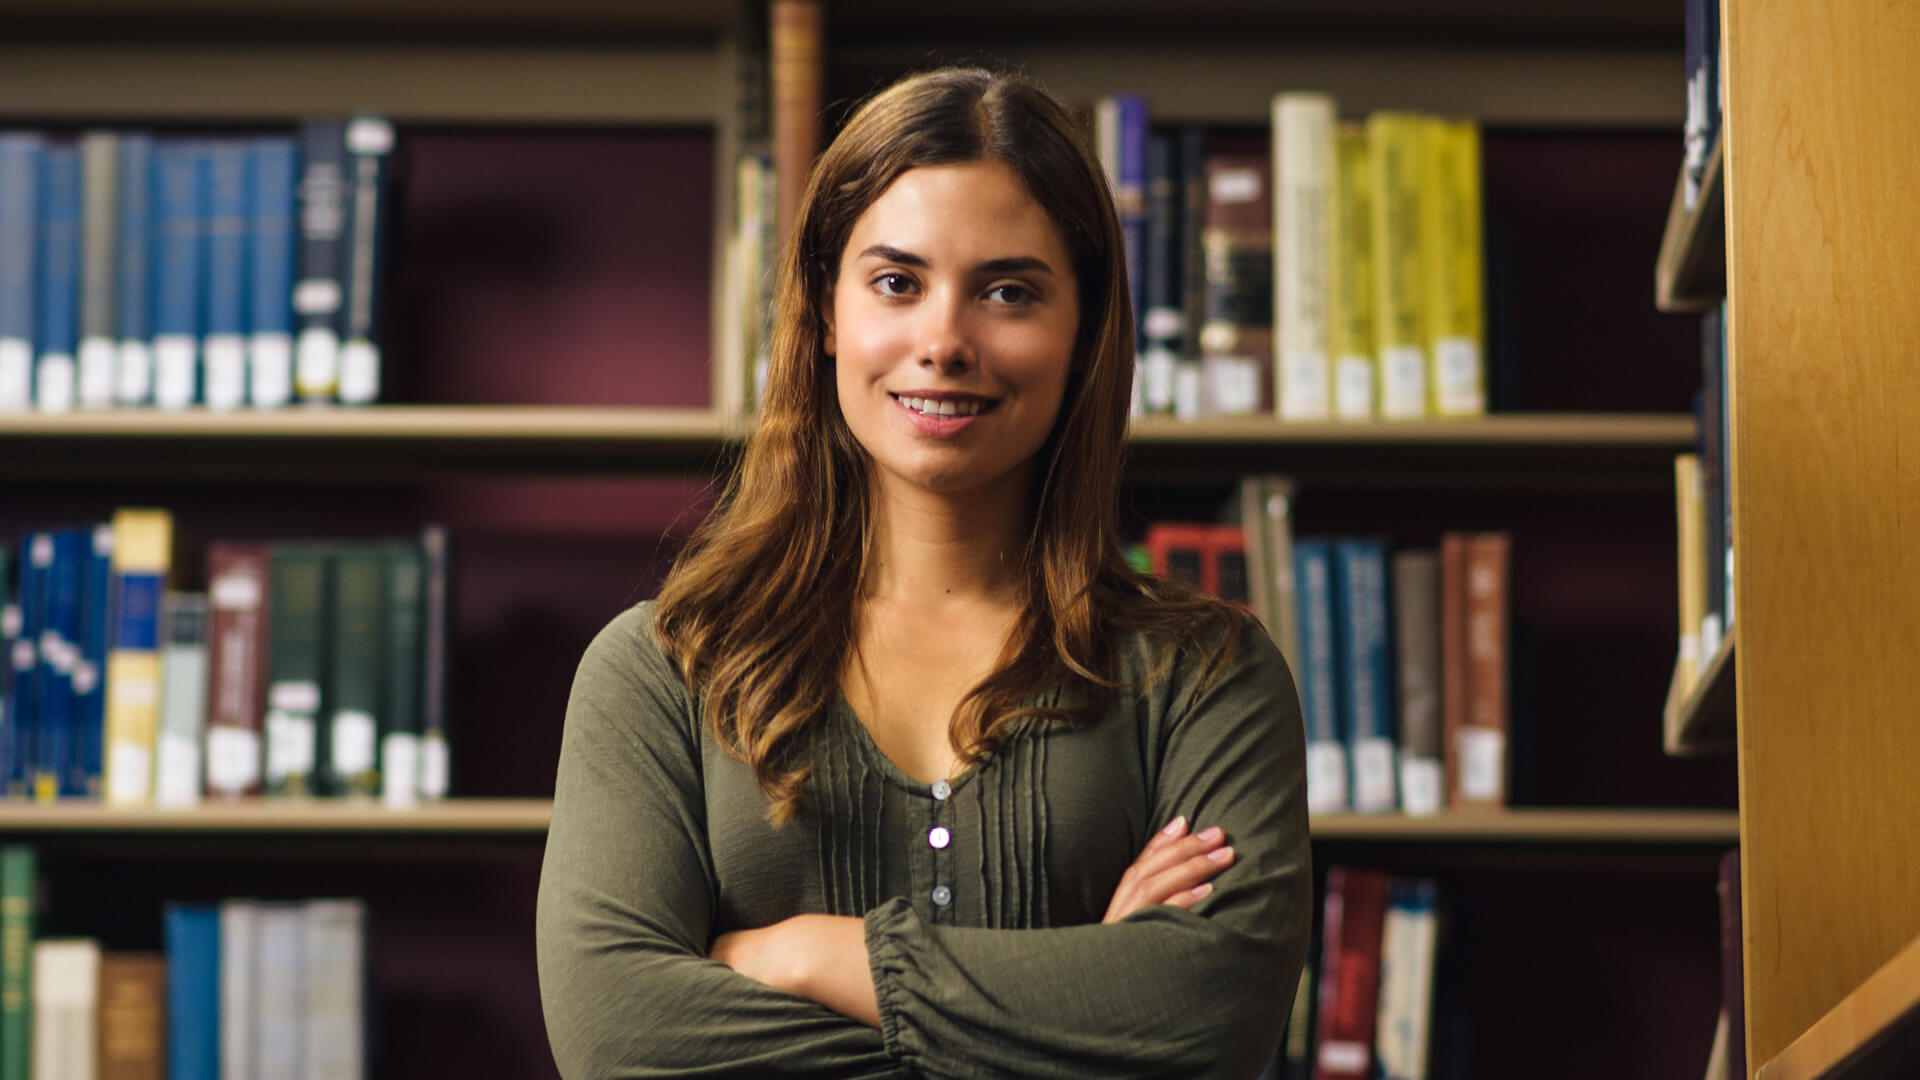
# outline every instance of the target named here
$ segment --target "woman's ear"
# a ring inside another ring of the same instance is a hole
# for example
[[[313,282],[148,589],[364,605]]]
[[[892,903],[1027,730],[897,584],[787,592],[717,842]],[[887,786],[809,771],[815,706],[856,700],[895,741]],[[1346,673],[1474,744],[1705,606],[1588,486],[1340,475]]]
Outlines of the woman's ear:
[[[824,289],[820,304],[821,319],[824,326],[823,353],[829,357],[837,355],[834,315],[834,290],[833,285],[830,281]]]

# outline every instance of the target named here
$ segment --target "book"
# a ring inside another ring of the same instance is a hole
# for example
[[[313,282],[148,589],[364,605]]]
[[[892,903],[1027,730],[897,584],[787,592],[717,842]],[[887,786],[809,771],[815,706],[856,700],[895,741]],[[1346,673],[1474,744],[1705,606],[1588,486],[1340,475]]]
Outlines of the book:
[[[257,1024],[259,903],[246,899],[229,899],[220,903],[220,1011],[219,1016],[221,1080],[253,1080],[259,1067],[257,1048]]]
[[[1429,1080],[1436,964],[1440,937],[1437,885],[1429,879],[1394,879],[1390,884],[1382,935],[1380,989],[1376,1023],[1376,1074],[1384,1080]]]
[[[1393,582],[1396,657],[1397,661],[1400,746],[1400,790],[1402,809],[1408,814],[1425,816],[1440,812],[1446,801],[1443,763],[1441,570],[1439,555],[1431,551],[1404,551],[1394,555]]]
[[[1744,978],[1744,945],[1741,866],[1740,852],[1736,847],[1721,858],[1718,870],[1717,895],[1720,915],[1723,1012],[1727,1026],[1727,1059],[1729,1076],[1747,1078]]]
[[[385,701],[387,597],[385,549],[371,544],[344,545],[333,554],[326,623],[332,638],[326,648],[327,681],[322,695],[327,711],[318,743],[321,751],[314,787],[317,792],[355,796],[379,795],[378,751]]]
[[[344,289],[340,338],[338,396],[343,404],[369,404],[379,399],[382,383],[382,340],[380,330],[380,290],[383,275],[386,223],[391,213],[387,188],[395,142],[394,126],[383,117],[360,114],[347,123],[344,134],[346,148],[347,222],[342,259]]]
[[[1108,181],[1122,235],[1130,305],[1133,318],[1134,350],[1137,358],[1144,347],[1145,335],[1143,323],[1146,306],[1148,220],[1147,216],[1148,150],[1148,106],[1145,98],[1137,94],[1115,94],[1101,98],[1094,107],[1096,154]]]
[[[118,137],[117,206],[115,317],[116,348],[113,395],[115,405],[138,406],[152,401],[155,363],[151,352],[153,292],[153,136],[143,132],[124,132]]]
[[[772,0],[769,6],[771,113],[770,129],[776,193],[775,240],[781,246],[790,234],[820,142],[819,120],[824,96],[824,9],[819,0]]]
[[[168,904],[164,913],[167,986],[167,1075],[170,1080],[219,1080],[220,954],[220,925],[218,908],[210,905]]]
[[[46,621],[47,597],[54,560],[53,534],[37,532],[23,535],[20,542],[13,639],[8,661],[12,682],[5,730],[0,732],[0,781],[4,782],[4,795],[13,798],[30,798],[39,756],[41,677],[41,642]]]
[[[202,746],[205,734],[209,672],[208,643],[208,597],[202,593],[168,592],[162,601],[161,704],[155,754],[154,804],[171,809],[199,805],[202,791]]]
[[[33,947],[33,1069],[35,1080],[78,1080],[98,1076],[98,1039],[101,950],[97,940],[60,938],[37,940]]]
[[[80,408],[104,409],[113,405],[117,353],[117,302],[118,268],[115,262],[115,246],[119,232],[119,201],[120,135],[110,131],[91,131],[81,135],[81,263],[76,398]]]
[[[205,145],[203,210],[206,223],[204,321],[202,327],[203,386],[202,401],[210,410],[230,411],[245,404],[247,396],[246,258],[249,246],[248,181],[249,155],[245,142],[223,138]]]
[[[344,295],[342,260],[347,209],[345,124],[314,120],[300,126],[300,146],[298,278],[292,295],[296,336],[294,368],[295,393],[301,401],[331,402],[339,380],[339,321]]]
[[[161,141],[154,150],[153,238],[155,299],[153,313],[154,404],[162,409],[181,410],[200,401],[201,345],[204,323],[208,217],[206,172],[208,157],[204,143],[169,139]]]
[[[1478,127],[1473,122],[1430,119],[1421,134],[1420,254],[1424,262],[1426,356],[1428,361],[1429,414],[1441,417],[1468,417],[1486,414],[1481,207],[1480,143]]]
[[[1374,341],[1377,352],[1378,415],[1385,419],[1419,419],[1428,415],[1427,360],[1426,270],[1421,225],[1424,117],[1409,113],[1376,112],[1366,120],[1369,185],[1371,191],[1375,329]]]
[[[1442,584],[1460,606],[1458,651],[1465,688],[1458,711],[1448,713],[1448,775],[1451,786],[1449,808],[1505,807],[1507,800],[1507,737],[1508,607],[1510,540],[1504,532],[1443,537],[1443,542],[1458,541],[1458,582]],[[1447,563],[1442,574],[1457,569],[1453,563]]]
[[[297,228],[296,174],[298,166],[295,142],[292,138],[275,136],[253,139],[248,146],[248,279],[247,398],[255,408],[277,408],[290,404],[293,398],[293,298]]]
[[[72,145],[50,144],[41,157],[37,272],[36,357],[34,376],[34,404],[42,412],[67,412],[77,405],[78,302],[80,283],[80,207],[82,196],[79,150]]]
[[[1180,231],[1183,221],[1184,184],[1179,156],[1180,144],[1172,134],[1151,133],[1147,136],[1145,166],[1145,245],[1141,270],[1145,277],[1139,366],[1143,412],[1150,414],[1177,413],[1178,375],[1186,338],[1184,248]]]
[[[1209,593],[1213,591],[1213,570],[1210,554],[1212,540],[1209,526],[1180,523],[1158,523],[1147,528],[1146,543],[1152,562],[1153,572],[1160,577],[1183,582]]]
[[[101,959],[99,1001],[99,1080],[166,1080],[166,964],[164,954],[107,952]]]
[[[1207,208],[1202,243],[1206,288],[1200,336],[1203,414],[1212,416],[1253,415],[1273,409],[1273,230],[1268,159],[1262,156],[1216,153],[1206,159]]]
[[[39,178],[46,140],[34,133],[0,132],[0,412],[22,412],[32,409],[36,338],[36,256],[39,221]]]
[[[1329,868],[1323,909],[1317,1043],[1314,1080],[1372,1080],[1385,915],[1390,879],[1376,871],[1336,866]]]
[[[420,768],[419,793],[422,800],[442,800],[450,793],[451,759],[448,737],[447,676],[451,660],[453,612],[451,589],[452,555],[449,529],[441,525],[430,525],[423,529],[420,537],[424,568],[424,589]]]
[[[1181,419],[1196,419],[1207,410],[1201,341],[1207,298],[1206,229],[1210,204],[1207,167],[1208,153],[1208,129],[1196,123],[1179,127],[1175,155],[1179,170],[1180,197],[1178,236],[1181,268],[1180,303],[1182,314],[1182,341],[1175,367],[1173,394],[1175,415]]]
[[[1360,812],[1387,812],[1398,808],[1396,745],[1389,628],[1390,618],[1386,543],[1379,539],[1341,539],[1333,548],[1335,607],[1341,622],[1335,636],[1338,646],[1339,696],[1351,770],[1350,806]]]
[[[171,515],[162,509],[121,509],[113,518],[114,549],[112,567],[116,603],[107,659],[107,698],[105,712],[105,797],[108,805],[135,806],[150,803],[154,748],[159,721],[161,664],[160,655],[161,601],[171,569],[173,525]]]
[[[1338,594],[1334,585],[1333,550],[1324,539],[1297,539],[1294,544],[1294,569],[1301,664],[1296,676],[1300,691],[1307,744],[1307,788],[1309,812],[1315,814],[1350,810],[1348,743],[1343,723],[1344,712],[1339,679]]]
[[[1675,457],[1674,470],[1678,551],[1678,673],[1680,696],[1686,697],[1697,684],[1706,657],[1702,651],[1701,634],[1707,608],[1707,551],[1701,535],[1705,522],[1701,459],[1692,453]]]
[[[306,986],[308,962],[304,904],[297,902],[261,903],[256,917],[255,1024],[256,1080],[305,1080],[307,1020]]]
[[[10,733],[13,725],[12,712],[15,683],[12,660],[13,649],[21,627],[21,616],[15,593],[15,573],[11,550],[0,544],[0,798],[6,794],[6,775]]]
[[[209,615],[208,652],[210,688],[206,740],[206,788],[208,795],[230,798],[260,793],[268,638],[268,599],[270,583],[270,554],[265,544],[213,543],[208,550]]]
[[[418,545],[394,543],[386,548],[384,654],[385,673],[379,765],[380,792],[383,803],[393,809],[415,806],[420,796],[420,758],[425,630],[425,558]]]
[[[1328,420],[1332,415],[1330,294],[1337,167],[1334,101],[1328,94],[1281,93],[1272,100],[1272,212],[1276,412],[1282,420],[1301,421]]]
[[[103,795],[107,660],[113,625],[113,568],[114,536],[111,524],[101,524],[92,528],[82,568],[78,652],[72,677],[74,720],[74,741],[67,780],[61,785],[67,794],[97,799]]]
[[[1375,347],[1373,213],[1369,145],[1365,128],[1356,124],[1339,124],[1335,131],[1335,164],[1332,254],[1330,258],[1329,317],[1329,345],[1333,367],[1332,417],[1341,420],[1369,420],[1375,416]]]
[[[361,1080],[365,1073],[364,958],[364,905],[358,900],[308,900],[303,913],[305,936],[305,1001],[304,1080]]]
[[[328,679],[327,647],[329,643],[326,622],[331,584],[331,557],[326,549],[309,545],[275,545],[270,556],[269,634],[264,787],[268,794],[309,795],[325,793],[319,788],[320,748],[329,745],[323,727],[329,718],[324,692]]]
[[[33,943],[36,937],[36,904],[37,856],[34,848],[23,845],[0,846],[0,1080],[29,1080],[31,1064],[33,965]]]
[[[1240,509],[1249,582],[1250,604],[1297,677],[1300,665],[1297,604],[1295,599],[1292,524],[1293,483],[1289,477],[1274,475],[1243,476],[1240,488]]]
[[[46,575],[43,616],[39,636],[37,679],[38,732],[35,738],[36,752],[28,781],[36,801],[48,804],[64,794],[79,794],[69,786],[74,753],[74,695],[73,676],[79,653],[80,595],[89,530],[60,529],[47,534],[53,553]]]

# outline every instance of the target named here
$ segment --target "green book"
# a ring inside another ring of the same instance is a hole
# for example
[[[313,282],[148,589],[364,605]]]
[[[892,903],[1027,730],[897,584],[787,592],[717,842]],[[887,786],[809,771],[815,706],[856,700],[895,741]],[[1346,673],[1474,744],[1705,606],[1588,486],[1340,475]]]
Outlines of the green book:
[[[320,791],[355,796],[375,796],[381,793],[378,754],[382,715],[385,711],[385,680],[387,612],[386,574],[388,559],[384,546],[354,545],[340,548],[334,560],[328,619],[331,634],[326,697],[328,713],[322,725]]]
[[[405,807],[418,802],[422,719],[425,568],[425,555],[418,544],[393,544],[386,549],[385,697],[381,723],[380,773],[382,800],[390,806]]]
[[[34,895],[36,872],[36,853],[32,847],[10,845],[0,849],[0,1080],[31,1080],[32,992],[32,954],[35,935]]]
[[[331,564],[329,548],[311,544],[274,545],[270,557],[270,585],[265,790],[270,795],[309,795],[321,793],[317,748],[327,743],[322,727],[326,714],[323,697],[328,671],[326,622]]]

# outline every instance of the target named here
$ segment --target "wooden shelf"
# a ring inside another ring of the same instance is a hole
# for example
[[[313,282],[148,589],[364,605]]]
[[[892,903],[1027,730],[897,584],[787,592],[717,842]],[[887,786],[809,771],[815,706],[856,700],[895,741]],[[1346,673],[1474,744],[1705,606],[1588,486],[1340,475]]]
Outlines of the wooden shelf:
[[[1918,936],[1778,1055],[1763,1065],[1757,1074],[1758,1080],[1890,1080],[1920,1075],[1920,940]]]
[[[551,814],[551,800],[459,799],[424,805],[408,810],[389,810],[375,803],[314,800],[249,800],[209,803],[190,809],[111,808],[96,803],[66,802],[44,805],[0,802],[0,833],[84,835],[142,834],[229,834],[310,835],[333,834],[488,836],[543,836]]]
[[[1736,748],[1737,716],[1735,684],[1735,632],[1729,629],[1715,654],[1709,659],[1690,692],[1682,696],[1678,684],[1679,670],[1677,665],[1664,712],[1665,750],[1676,757],[1732,753]]]
[[[1452,813],[1418,818],[1399,814],[1372,815],[1351,813],[1316,816],[1311,826],[1315,840],[1488,844],[1699,845],[1731,845],[1738,842],[1738,815],[1732,811],[1572,809],[1517,809],[1494,812]]]
[[[1656,264],[1656,305],[1660,311],[1674,313],[1702,312],[1718,304],[1726,294],[1726,248],[1725,203],[1722,184],[1723,142],[1717,137],[1712,147],[1697,202],[1692,210],[1686,209],[1684,171],[1677,183]]]
[[[109,477],[118,480],[182,476],[363,479],[371,474],[631,474],[714,471],[739,444],[744,425],[703,409],[480,406],[381,406],[228,413],[127,411],[0,415],[0,474],[29,478]],[[1693,420],[1683,415],[1567,415],[1499,415],[1475,420],[1337,424],[1286,424],[1253,418],[1190,423],[1153,419],[1133,428],[1129,465],[1137,472],[1196,471],[1205,473],[1286,470],[1320,478],[1409,478],[1417,482],[1507,482],[1531,478],[1554,483],[1616,475],[1657,482],[1673,456],[1693,443]]]

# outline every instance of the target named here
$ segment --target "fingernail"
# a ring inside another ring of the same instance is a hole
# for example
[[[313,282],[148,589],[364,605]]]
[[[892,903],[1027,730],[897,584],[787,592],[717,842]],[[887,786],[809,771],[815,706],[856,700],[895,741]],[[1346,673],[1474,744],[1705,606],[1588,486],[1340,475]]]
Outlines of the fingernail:
[[[1223,839],[1223,831],[1218,827],[1210,827],[1199,834],[1199,839],[1208,843],[1213,843]]]
[[[1186,819],[1183,815],[1177,817],[1171,822],[1163,828],[1163,834],[1170,837],[1179,835],[1186,828]]]
[[[1212,893],[1213,887],[1211,883],[1203,883],[1190,890],[1192,895],[1198,898],[1204,898]]]
[[[1233,848],[1230,846],[1224,846],[1208,853],[1207,858],[1212,861],[1219,862],[1225,862],[1231,859],[1233,855]]]

